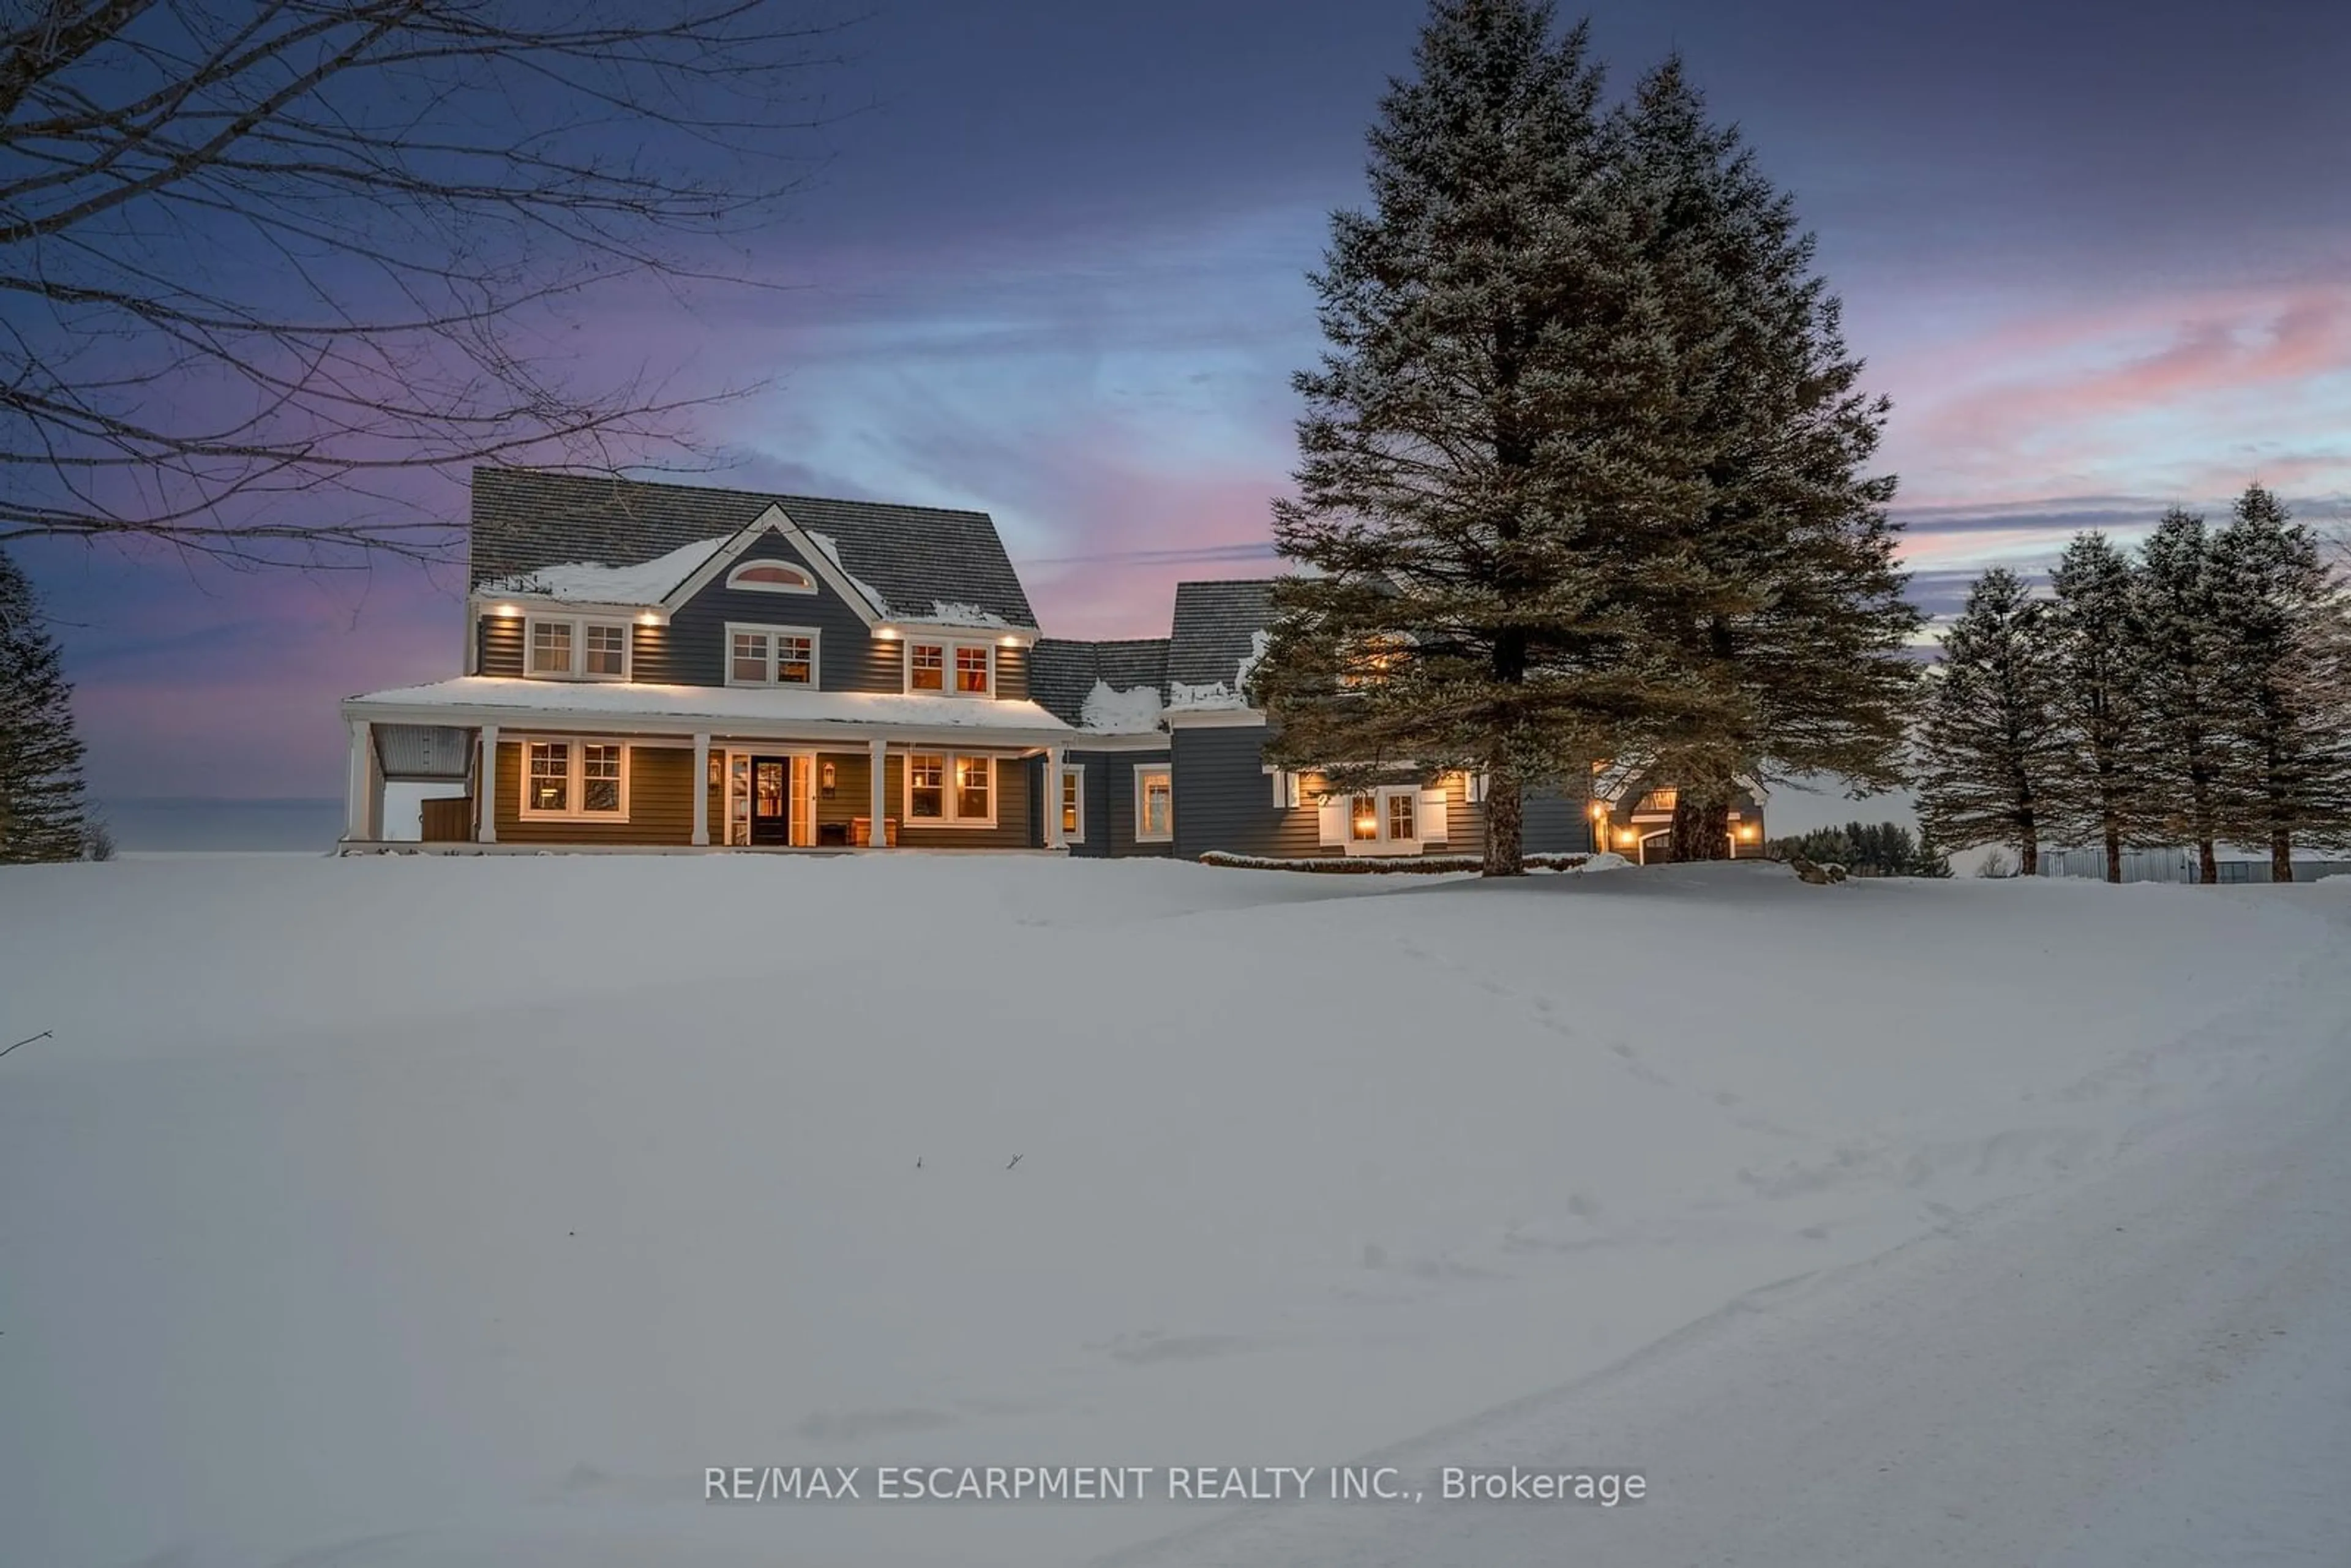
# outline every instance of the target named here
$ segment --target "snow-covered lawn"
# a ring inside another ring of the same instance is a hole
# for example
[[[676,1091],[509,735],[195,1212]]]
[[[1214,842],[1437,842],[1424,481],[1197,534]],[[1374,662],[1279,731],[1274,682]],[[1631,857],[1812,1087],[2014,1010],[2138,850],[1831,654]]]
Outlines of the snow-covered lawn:
[[[911,853],[871,858],[204,859],[0,870],[0,1042],[54,1030],[0,1061],[0,1563],[83,1565],[1046,1564],[1075,1561],[1203,1523],[1207,1504],[705,1503],[708,1467],[821,1465],[1331,1466],[1596,1372],[1759,1288],[1868,1260],[1995,1202],[2088,1175],[2197,1117],[2295,1082],[2340,1029],[2350,881],[2290,889],[1904,881],[1812,888],[1761,865],[1535,877],[1519,885]],[[1671,1453],[1587,1454],[1671,1475]]]

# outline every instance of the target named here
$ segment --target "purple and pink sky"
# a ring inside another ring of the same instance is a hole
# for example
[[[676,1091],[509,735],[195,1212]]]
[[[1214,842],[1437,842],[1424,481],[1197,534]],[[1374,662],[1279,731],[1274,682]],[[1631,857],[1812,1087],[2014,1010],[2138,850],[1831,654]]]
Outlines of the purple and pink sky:
[[[662,293],[613,302],[583,361],[622,373],[652,364],[694,385],[770,380],[771,390],[708,410],[695,433],[732,459],[712,483],[987,509],[996,517],[1049,632],[1080,637],[1163,634],[1176,579],[1269,571],[1268,499],[1287,488],[1295,403],[1287,378],[1318,351],[1308,285],[1332,208],[1363,202],[1362,134],[1387,74],[1407,68],[1421,0],[1195,0],[1185,6],[896,0],[855,26],[824,90],[847,114],[815,134],[823,170],[756,265],[789,289],[681,308]],[[2132,538],[2173,501],[2211,509],[2256,477],[2325,528],[2351,518],[2351,146],[2338,97],[2351,61],[2351,8],[2314,0],[2092,0],[1886,5],[1847,0],[1619,0],[1593,7],[1596,43],[1620,86],[1677,46],[1719,114],[1743,123],[1769,173],[1795,193],[1873,385],[1896,400],[1884,462],[1898,475],[1917,600],[1939,612],[1983,564],[2042,565],[2081,526]],[[318,798],[340,790],[340,695],[457,673],[461,573],[385,564],[365,574],[239,576],[169,559],[39,543],[17,547],[58,620],[99,797]]]

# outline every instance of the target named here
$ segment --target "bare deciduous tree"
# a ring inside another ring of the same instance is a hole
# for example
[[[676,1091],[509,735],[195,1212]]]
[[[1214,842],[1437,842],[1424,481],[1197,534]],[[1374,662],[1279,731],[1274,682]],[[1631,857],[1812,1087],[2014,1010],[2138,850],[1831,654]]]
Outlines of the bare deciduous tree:
[[[653,373],[583,365],[614,284],[749,279],[742,246],[806,175],[807,131],[823,117],[803,88],[833,29],[766,0],[0,0],[0,542],[32,536],[146,538],[238,563],[336,564],[383,550],[430,557],[448,542],[444,524],[419,517],[413,476],[486,462],[554,462],[600,467],[689,453],[677,415],[714,395],[673,390]]]

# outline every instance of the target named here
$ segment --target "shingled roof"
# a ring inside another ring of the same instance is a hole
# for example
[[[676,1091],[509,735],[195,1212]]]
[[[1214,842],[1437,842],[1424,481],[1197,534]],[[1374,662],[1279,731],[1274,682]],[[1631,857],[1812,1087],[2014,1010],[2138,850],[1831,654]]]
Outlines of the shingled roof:
[[[1122,693],[1149,687],[1165,700],[1166,668],[1170,642],[1167,638],[1097,642],[1041,638],[1031,648],[1029,674],[1030,698],[1071,726],[1082,726],[1084,701],[1099,681]]]
[[[1235,685],[1241,663],[1252,656],[1254,634],[1272,623],[1271,592],[1274,579],[1180,581],[1176,586],[1166,677],[1170,683],[1197,686]]]
[[[1035,629],[1037,622],[992,521],[987,513],[822,498],[517,469],[476,468],[472,476],[470,584],[476,586],[567,563],[635,566],[696,541],[733,535],[777,505],[799,527],[832,540],[845,571],[886,599],[885,612],[908,619],[930,618],[942,606],[974,606],[1017,628]]]

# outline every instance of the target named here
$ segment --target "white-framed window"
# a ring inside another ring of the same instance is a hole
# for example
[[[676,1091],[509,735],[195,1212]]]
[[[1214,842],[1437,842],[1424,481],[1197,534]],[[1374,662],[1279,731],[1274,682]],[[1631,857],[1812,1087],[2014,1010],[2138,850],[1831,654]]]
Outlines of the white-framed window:
[[[529,616],[525,624],[525,669],[528,675],[538,679],[624,681],[632,677],[632,631],[627,622],[593,620],[589,618]]]
[[[731,590],[777,593],[812,594],[816,592],[816,585],[810,574],[798,567],[778,560],[764,559],[744,562],[732,568],[725,585]]]
[[[815,628],[763,625],[730,622],[726,625],[726,685],[792,685],[814,687],[818,683],[819,632]]]
[[[1135,838],[1138,842],[1167,841],[1172,839],[1172,773],[1165,765],[1134,769],[1135,811]]]
[[[1321,842],[1341,847],[1349,854],[1415,854],[1428,844],[1446,842],[1447,798],[1443,779],[1428,787],[1383,786],[1342,796],[1326,796],[1319,801]]]
[[[912,825],[978,828],[997,825],[996,758],[987,756],[916,751],[907,755],[904,772],[904,820]]]
[[[1084,842],[1084,780],[1085,769],[1083,765],[1064,765],[1061,771],[1058,808],[1061,817],[1061,834],[1064,843],[1081,843]]]
[[[622,742],[571,739],[528,739],[523,741],[520,815],[524,820],[628,821],[628,747]]]
[[[1270,777],[1271,787],[1271,805],[1277,810],[1289,810],[1298,808],[1301,799],[1300,775],[1296,772],[1279,768],[1270,764],[1264,766],[1264,772]]]
[[[995,646],[992,643],[957,643],[942,639],[917,639],[906,642],[905,690],[911,693],[931,692],[956,695],[986,697],[994,695]]]

